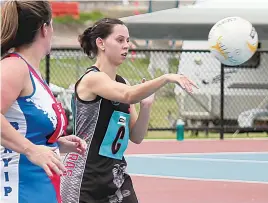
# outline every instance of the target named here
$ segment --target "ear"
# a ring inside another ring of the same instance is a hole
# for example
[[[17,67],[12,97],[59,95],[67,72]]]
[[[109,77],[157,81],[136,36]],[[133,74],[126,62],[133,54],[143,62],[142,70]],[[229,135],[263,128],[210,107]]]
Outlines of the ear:
[[[99,37],[96,39],[96,44],[99,49],[103,51],[105,50],[104,41],[104,40]]]
[[[48,33],[48,29],[47,31],[48,27],[47,23],[44,23],[41,27],[41,29],[40,29],[42,37],[46,37]]]

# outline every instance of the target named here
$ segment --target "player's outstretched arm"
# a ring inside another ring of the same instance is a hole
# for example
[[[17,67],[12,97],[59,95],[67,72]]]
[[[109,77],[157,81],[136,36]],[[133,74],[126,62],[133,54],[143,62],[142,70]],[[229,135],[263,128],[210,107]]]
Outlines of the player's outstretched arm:
[[[145,83],[139,84],[133,86],[129,86],[125,84],[119,83],[111,79],[106,73],[102,72],[90,72],[83,78],[79,85],[77,89],[79,95],[90,94],[98,95],[109,100],[113,101],[117,101],[122,103],[133,104],[138,103],[142,100],[148,97],[154,93],[162,87],[168,83],[176,83],[188,92],[191,93],[193,87],[197,86],[186,77],[182,75],[176,74],[166,74],[149,81]]]

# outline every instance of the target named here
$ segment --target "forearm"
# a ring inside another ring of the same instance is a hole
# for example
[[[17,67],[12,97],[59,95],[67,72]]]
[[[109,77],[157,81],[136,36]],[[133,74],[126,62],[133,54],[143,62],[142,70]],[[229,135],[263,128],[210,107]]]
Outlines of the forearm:
[[[1,144],[2,146],[11,150],[19,153],[24,154],[30,151],[34,145],[34,144],[17,132],[10,124],[5,117],[1,114]]]
[[[138,117],[136,122],[131,130],[130,135],[130,137],[131,141],[137,144],[140,144],[143,140],[145,136],[147,133],[150,117],[151,108],[151,104],[150,106],[146,106],[141,104],[141,105]]]
[[[146,83],[144,83],[132,86],[131,87],[130,91],[128,92],[129,102],[130,103],[132,104],[140,102],[140,101],[154,93],[159,89],[165,85],[170,82],[168,76],[168,74],[167,74],[165,75],[164,75],[152,80],[146,81]]]

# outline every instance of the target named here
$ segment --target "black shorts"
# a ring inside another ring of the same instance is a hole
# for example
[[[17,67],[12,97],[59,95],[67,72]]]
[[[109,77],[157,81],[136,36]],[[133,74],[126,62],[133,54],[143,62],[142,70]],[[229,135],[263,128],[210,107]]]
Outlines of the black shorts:
[[[79,203],[138,203],[138,200],[135,193],[131,178],[128,176],[124,181],[123,185],[121,187],[115,194],[110,196],[106,198],[101,200],[97,200],[92,197],[92,195],[88,194],[86,198],[82,200],[80,199]],[[63,203],[65,203],[64,201]]]

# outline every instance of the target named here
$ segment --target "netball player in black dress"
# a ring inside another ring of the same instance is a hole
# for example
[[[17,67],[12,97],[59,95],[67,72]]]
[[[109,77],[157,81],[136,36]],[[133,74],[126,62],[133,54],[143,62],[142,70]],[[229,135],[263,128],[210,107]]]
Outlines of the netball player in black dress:
[[[127,28],[121,20],[106,18],[97,22],[91,27],[85,30],[83,34],[79,37],[81,46],[86,54],[91,58],[96,58],[95,64],[87,69],[84,75],[82,75],[75,85],[75,91],[73,99],[73,112],[75,123],[75,134],[85,140],[88,145],[86,156],[84,157],[74,153],[70,153],[65,157],[64,161],[67,172],[62,178],[61,192],[64,203],[138,203],[131,179],[126,170],[127,164],[124,158],[124,153],[127,147],[129,140],[137,144],[141,143],[147,131],[151,106],[154,100],[154,93],[163,86],[168,83],[176,83],[190,93],[194,84],[183,75],[175,74],[167,74],[151,80],[132,86],[122,77],[116,74],[118,66],[126,59],[129,47],[129,33]],[[135,109],[134,103],[140,103],[140,109],[138,115]]]

